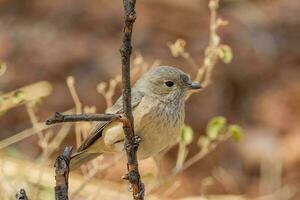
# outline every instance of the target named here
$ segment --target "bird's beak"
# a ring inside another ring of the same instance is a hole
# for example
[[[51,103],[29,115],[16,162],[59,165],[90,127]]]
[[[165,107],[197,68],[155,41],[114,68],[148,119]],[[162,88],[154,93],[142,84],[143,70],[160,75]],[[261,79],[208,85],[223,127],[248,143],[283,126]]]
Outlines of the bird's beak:
[[[188,85],[190,85],[190,89],[195,90],[203,88],[202,87],[199,83],[193,82],[192,82]]]

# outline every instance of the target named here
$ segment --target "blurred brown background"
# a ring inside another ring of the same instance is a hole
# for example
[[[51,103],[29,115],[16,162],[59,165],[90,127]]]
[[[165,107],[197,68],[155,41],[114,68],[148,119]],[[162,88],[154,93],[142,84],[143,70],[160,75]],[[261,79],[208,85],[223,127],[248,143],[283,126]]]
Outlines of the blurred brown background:
[[[214,72],[213,84],[200,93],[193,96],[187,103],[186,122],[193,127],[197,134],[203,133],[205,126],[209,119],[217,115],[223,115],[230,121],[241,125],[245,130],[245,137],[240,143],[226,142],[179,177],[185,185],[172,194],[174,197],[201,194],[200,188],[208,177],[213,177],[214,181],[207,187],[205,194],[243,194],[255,198],[258,194],[276,192],[277,184],[294,188],[300,187],[300,56],[300,0],[221,0],[218,14],[231,23],[219,31],[223,42],[231,46],[234,54],[233,62],[228,65],[219,63]],[[77,90],[83,105],[96,105],[98,111],[102,113],[106,106],[103,97],[95,90],[99,81],[106,81],[120,73],[119,45],[120,47],[123,13],[121,1],[91,0],[87,1],[73,0],[52,1],[48,0],[0,0],[0,59],[7,64],[8,68],[5,74],[0,77],[0,92],[4,93],[41,80],[49,81],[53,87],[53,93],[44,100],[38,111],[40,117],[43,121],[55,111],[62,111],[75,107],[65,82],[66,77],[72,74],[75,78]],[[135,53],[140,52],[144,57],[145,61],[151,63],[158,59],[160,64],[177,66],[193,75],[195,71],[184,59],[172,57],[166,42],[174,42],[178,37],[187,41],[187,50],[201,65],[204,50],[208,43],[209,12],[206,0],[138,0],[137,5],[137,20],[134,27],[133,44]],[[22,106],[3,114],[0,119],[1,132],[0,140],[31,126],[27,114]],[[24,151],[28,156],[33,158],[39,154],[39,148],[36,144],[36,138],[29,138],[13,146]],[[164,164],[166,168],[174,163],[176,156],[176,148],[167,155]],[[64,144],[72,144],[72,134]],[[115,99],[121,93],[119,89]]]

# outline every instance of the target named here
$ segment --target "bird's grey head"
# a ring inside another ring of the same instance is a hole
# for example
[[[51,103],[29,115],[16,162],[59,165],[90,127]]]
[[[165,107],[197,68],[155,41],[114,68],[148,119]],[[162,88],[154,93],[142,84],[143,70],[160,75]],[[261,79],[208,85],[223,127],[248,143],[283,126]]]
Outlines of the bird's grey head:
[[[192,82],[189,75],[188,75],[179,69],[174,67],[168,66],[162,66],[156,67],[151,69],[147,72],[138,80],[136,84],[136,88],[145,94],[153,96],[159,99],[165,101],[184,100],[186,95],[187,91],[201,88],[200,84]]]

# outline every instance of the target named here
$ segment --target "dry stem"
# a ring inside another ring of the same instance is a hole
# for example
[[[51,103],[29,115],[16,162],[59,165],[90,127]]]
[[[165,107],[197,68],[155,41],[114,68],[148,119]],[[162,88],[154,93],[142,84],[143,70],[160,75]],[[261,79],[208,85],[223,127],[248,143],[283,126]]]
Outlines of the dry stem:
[[[121,117],[120,115],[112,114],[88,114],[64,115],[58,112],[56,112],[53,117],[49,118],[46,122],[47,125],[51,125],[51,124],[67,122],[92,121],[110,121],[118,119],[122,118]]]
[[[130,66],[130,58],[132,50],[131,41],[133,26],[133,24],[136,18],[135,7],[136,0],[123,0],[124,12],[124,17],[125,23],[123,31],[123,37],[121,49],[120,48],[122,67],[122,79],[123,93],[122,91],[123,99],[123,111],[128,123],[123,123],[123,127],[125,135],[125,148],[128,162],[127,163],[128,173],[124,177],[124,179],[127,179],[130,183],[132,187],[133,197],[136,200],[144,200],[144,185],[141,180],[138,168],[137,153],[138,145],[138,141],[134,134],[133,119],[131,103]]]
[[[58,156],[58,157],[55,164],[56,169],[55,171],[56,175],[55,178],[56,182],[55,191],[55,199],[58,200],[68,200],[68,183],[69,167],[70,159],[73,147],[66,147],[64,151],[63,155]]]

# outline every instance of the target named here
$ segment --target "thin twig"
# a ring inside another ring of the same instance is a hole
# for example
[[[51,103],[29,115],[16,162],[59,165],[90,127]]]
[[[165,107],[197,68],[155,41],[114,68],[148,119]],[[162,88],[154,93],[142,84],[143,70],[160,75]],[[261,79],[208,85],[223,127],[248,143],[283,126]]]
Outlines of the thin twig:
[[[69,122],[88,121],[110,121],[118,119],[122,118],[121,117],[120,115],[112,114],[78,114],[68,115],[64,115],[58,112],[56,112],[53,117],[49,118],[46,122],[47,125],[49,125],[57,123]]]
[[[39,123],[33,107],[34,107],[34,102],[28,102],[26,105],[26,109],[29,116],[31,122],[33,126],[34,129],[38,124]],[[42,131],[36,131],[37,133],[38,139],[39,137],[39,142],[41,142],[45,139]]]
[[[34,129],[38,124],[38,117],[36,116],[35,109],[34,110],[35,103],[33,102],[28,102],[26,105],[26,109]],[[48,135],[44,135],[42,131],[37,131],[37,135],[39,139],[39,141],[38,143],[42,149],[42,155],[46,153],[48,150]],[[31,193],[33,194],[32,196],[33,200],[39,199],[38,198],[40,193],[41,187],[39,183],[43,175],[43,171],[41,167],[40,174],[36,181],[36,187],[34,187],[34,192]],[[43,165],[46,160],[46,156],[45,159],[41,159],[39,165]]]
[[[68,76],[66,80],[67,84],[68,87],[72,97],[75,104],[75,108],[76,114],[81,114],[82,112],[82,104],[79,97],[75,87],[75,80],[73,76]],[[77,147],[79,147],[82,141],[82,137],[80,127],[80,125],[76,123],[75,126],[75,133],[76,143]]]
[[[213,70],[217,64],[219,60],[219,48],[221,44],[221,40],[220,37],[217,32],[218,28],[223,24],[219,22],[222,19],[219,19],[217,14],[217,10],[219,7],[219,0],[210,0],[209,2],[210,16],[210,21],[209,44],[207,48],[206,47],[205,55],[203,63],[199,69],[198,68],[197,74],[194,80],[196,82],[201,83],[202,87],[204,88],[211,84],[212,74]],[[195,93],[195,91],[191,91],[188,95],[187,100],[191,95]]]
[[[195,80],[201,82],[203,87],[204,87],[208,86],[211,82],[212,71],[218,61],[218,47],[220,44],[220,38],[217,33],[218,25],[217,21],[218,19],[217,14],[217,10],[219,6],[219,0],[210,0],[209,2],[210,16],[210,26],[209,45],[207,49],[211,52],[207,55],[206,55],[202,66],[198,71]]]
[[[125,135],[125,147],[127,158],[127,163],[128,173],[123,178],[129,181],[132,187],[133,197],[136,200],[144,200],[144,185],[141,181],[139,172],[138,168],[137,153],[138,145],[138,141],[134,134],[133,119],[131,104],[131,96],[130,73],[130,58],[132,50],[131,41],[132,36],[133,24],[136,18],[135,7],[136,0],[123,0],[124,12],[124,19],[125,23],[124,25],[123,34],[122,45],[120,49],[121,56],[122,70],[122,84],[123,88],[122,92],[123,98],[123,108],[124,114],[128,121],[128,123],[123,123],[123,127]]]
[[[175,172],[174,175],[174,176],[190,167],[197,162],[203,158],[209,153],[216,149],[220,144],[228,140],[231,136],[225,136],[224,138],[220,139],[214,143],[209,146],[208,149],[204,149],[200,151],[185,162],[181,169]]]
[[[68,200],[68,183],[69,167],[70,159],[73,147],[66,147],[63,153],[63,155],[58,156],[56,161],[55,166],[56,170],[55,171],[56,175],[55,178],[56,182],[55,191],[55,199],[58,200]]]

